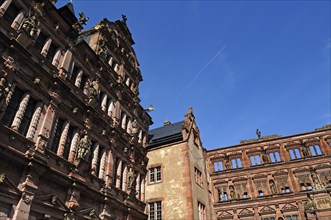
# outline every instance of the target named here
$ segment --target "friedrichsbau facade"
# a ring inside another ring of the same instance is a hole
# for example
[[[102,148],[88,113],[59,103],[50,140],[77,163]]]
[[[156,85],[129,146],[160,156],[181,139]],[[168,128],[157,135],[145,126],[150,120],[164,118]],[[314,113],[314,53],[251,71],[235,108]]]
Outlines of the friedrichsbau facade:
[[[93,28],[86,31],[81,31],[88,19],[82,12],[76,19],[71,2],[60,8],[54,6],[55,1],[43,0],[0,0],[0,190],[0,219],[32,220],[43,219],[147,219],[145,212],[144,185],[147,161],[145,146],[147,141],[148,128],[152,121],[145,109],[140,105],[139,92],[139,84],[142,79],[135,53],[132,47],[134,43],[126,23],[126,18],[113,22],[104,19]]]

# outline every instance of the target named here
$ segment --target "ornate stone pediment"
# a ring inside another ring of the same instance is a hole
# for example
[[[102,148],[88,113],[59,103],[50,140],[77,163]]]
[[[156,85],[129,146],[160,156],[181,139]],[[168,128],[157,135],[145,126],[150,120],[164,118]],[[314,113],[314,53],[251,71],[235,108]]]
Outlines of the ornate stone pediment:
[[[234,215],[227,211],[221,211],[217,214],[217,218],[220,219],[226,219],[230,217],[231,217],[231,220],[233,216]]]
[[[0,191],[4,190],[5,192],[9,192],[13,193],[17,195],[21,195],[22,193],[13,182],[9,179],[5,173],[0,172]]]
[[[36,196],[35,199],[35,200],[44,204],[48,206],[57,207],[55,208],[60,209],[66,212],[69,212],[69,209],[61,199],[57,196],[53,194],[53,195]]]
[[[284,212],[289,211],[298,210],[298,207],[296,205],[289,203],[285,204],[281,209],[282,212],[286,211]]]
[[[277,211],[269,206],[264,206],[260,211],[259,213],[264,214],[270,213],[274,213]]]
[[[239,213],[238,215],[241,216],[253,216],[254,214],[254,212],[253,211],[246,208],[244,209],[242,209]]]
[[[78,212],[83,215],[85,217],[87,217],[94,220],[99,220],[101,219],[93,208],[87,208],[89,209],[85,209]]]

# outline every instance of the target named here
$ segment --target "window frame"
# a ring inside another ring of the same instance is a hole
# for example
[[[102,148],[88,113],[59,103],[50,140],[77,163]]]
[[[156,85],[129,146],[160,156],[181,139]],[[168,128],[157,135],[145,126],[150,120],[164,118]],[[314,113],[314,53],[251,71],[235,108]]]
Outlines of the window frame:
[[[160,165],[156,165],[151,167],[148,169],[149,174],[148,172],[148,179],[149,179],[148,183],[151,184],[156,184],[162,182],[163,177],[162,174],[162,166]]]

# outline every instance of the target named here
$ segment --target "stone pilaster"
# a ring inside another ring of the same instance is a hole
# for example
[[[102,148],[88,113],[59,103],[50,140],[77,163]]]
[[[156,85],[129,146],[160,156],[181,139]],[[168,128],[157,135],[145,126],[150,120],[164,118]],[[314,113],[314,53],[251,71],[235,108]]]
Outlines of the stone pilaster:
[[[23,98],[19,106],[19,108],[15,115],[14,120],[11,127],[16,131],[18,131],[20,125],[25,112],[27,106],[30,99],[30,95],[27,93],[26,92],[23,96]]]
[[[57,155],[61,157],[63,156],[65,150],[64,147],[65,149],[65,144],[67,140],[68,134],[69,129],[70,125],[69,121],[66,121],[61,136],[58,149],[57,151]]]
[[[46,57],[50,46],[52,42],[52,39],[50,38],[49,37],[42,49],[41,54],[45,57]]]
[[[122,174],[121,176],[122,172],[122,161],[121,159],[118,163],[116,173],[116,186],[117,188],[121,188],[121,182]]]
[[[12,0],[5,0],[1,6],[0,7],[0,16],[3,16],[6,11],[11,3],[12,3]]]
[[[43,104],[40,102],[39,102],[36,107],[36,109],[34,113],[31,121],[30,126],[27,133],[27,138],[33,140],[36,132],[41,115]]]
[[[69,162],[74,162],[75,157],[77,149],[77,146],[79,142],[79,130],[77,129],[74,134],[73,139],[71,143],[69,156],[68,159]]]
[[[100,147],[98,143],[96,143],[93,149],[93,154],[91,166],[92,174],[95,175],[96,175],[97,168],[97,164],[99,159],[98,157],[99,153],[99,149]]]
[[[102,152],[100,160],[99,176],[100,179],[105,179],[105,169],[107,154],[106,155],[106,151],[103,147]]]

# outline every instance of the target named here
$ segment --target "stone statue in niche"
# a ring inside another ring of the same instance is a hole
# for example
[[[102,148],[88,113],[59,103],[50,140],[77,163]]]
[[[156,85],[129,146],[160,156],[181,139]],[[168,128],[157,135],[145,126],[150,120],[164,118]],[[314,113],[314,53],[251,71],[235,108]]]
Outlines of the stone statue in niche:
[[[311,198],[310,194],[306,195],[308,196],[308,200],[305,204],[304,207],[305,211],[307,211],[312,210],[310,211],[316,210],[317,206],[316,208],[316,201],[315,203],[314,199]]]
[[[137,175],[134,171],[132,167],[130,167],[127,178],[128,189],[135,189],[136,183],[136,179]]]
[[[10,84],[13,82],[14,76],[15,67],[14,66],[14,60],[12,57],[8,56],[8,57],[4,62],[5,70],[2,70],[0,73],[0,101],[5,98],[8,94],[12,85]]]
[[[266,150],[263,150],[262,153],[262,159],[264,164],[268,163],[269,161],[268,154],[267,156]]]
[[[269,184],[270,190],[272,194],[276,194],[277,193],[277,189],[274,181],[273,180],[269,180]]]
[[[40,22],[38,20],[36,15],[32,15],[24,19],[22,23],[21,29],[30,37],[34,38],[38,32],[39,26],[40,26]]]
[[[228,169],[230,169],[231,168],[230,161],[228,157],[225,157],[224,161],[225,159],[225,163],[223,164],[225,164],[225,168]]]
[[[87,135],[83,135],[85,136],[80,140],[78,147],[78,151],[76,157],[76,159],[86,159],[90,151],[91,146],[92,144]]]
[[[98,54],[100,57],[101,58],[105,61],[107,61],[109,55],[109,51],[106,45],[106,41],[104,40],[100,40],[99,42]]]
[[[236,199],[236,195],[235,191],[234,186],[231,185],[229,188],[230,192],[231,199]]]
[[[309,153],[307,146],[304,144],[302,144],[301,147],[302,152],[304,157],[306,157],[310,156]]]
[[[98,79],[94,79],[89,85],[87,94],[88,96],[88,100],[87,104],[90,106],[95,107],[98,101],[98,97],[100,92],[100,86],[99,81]]]

